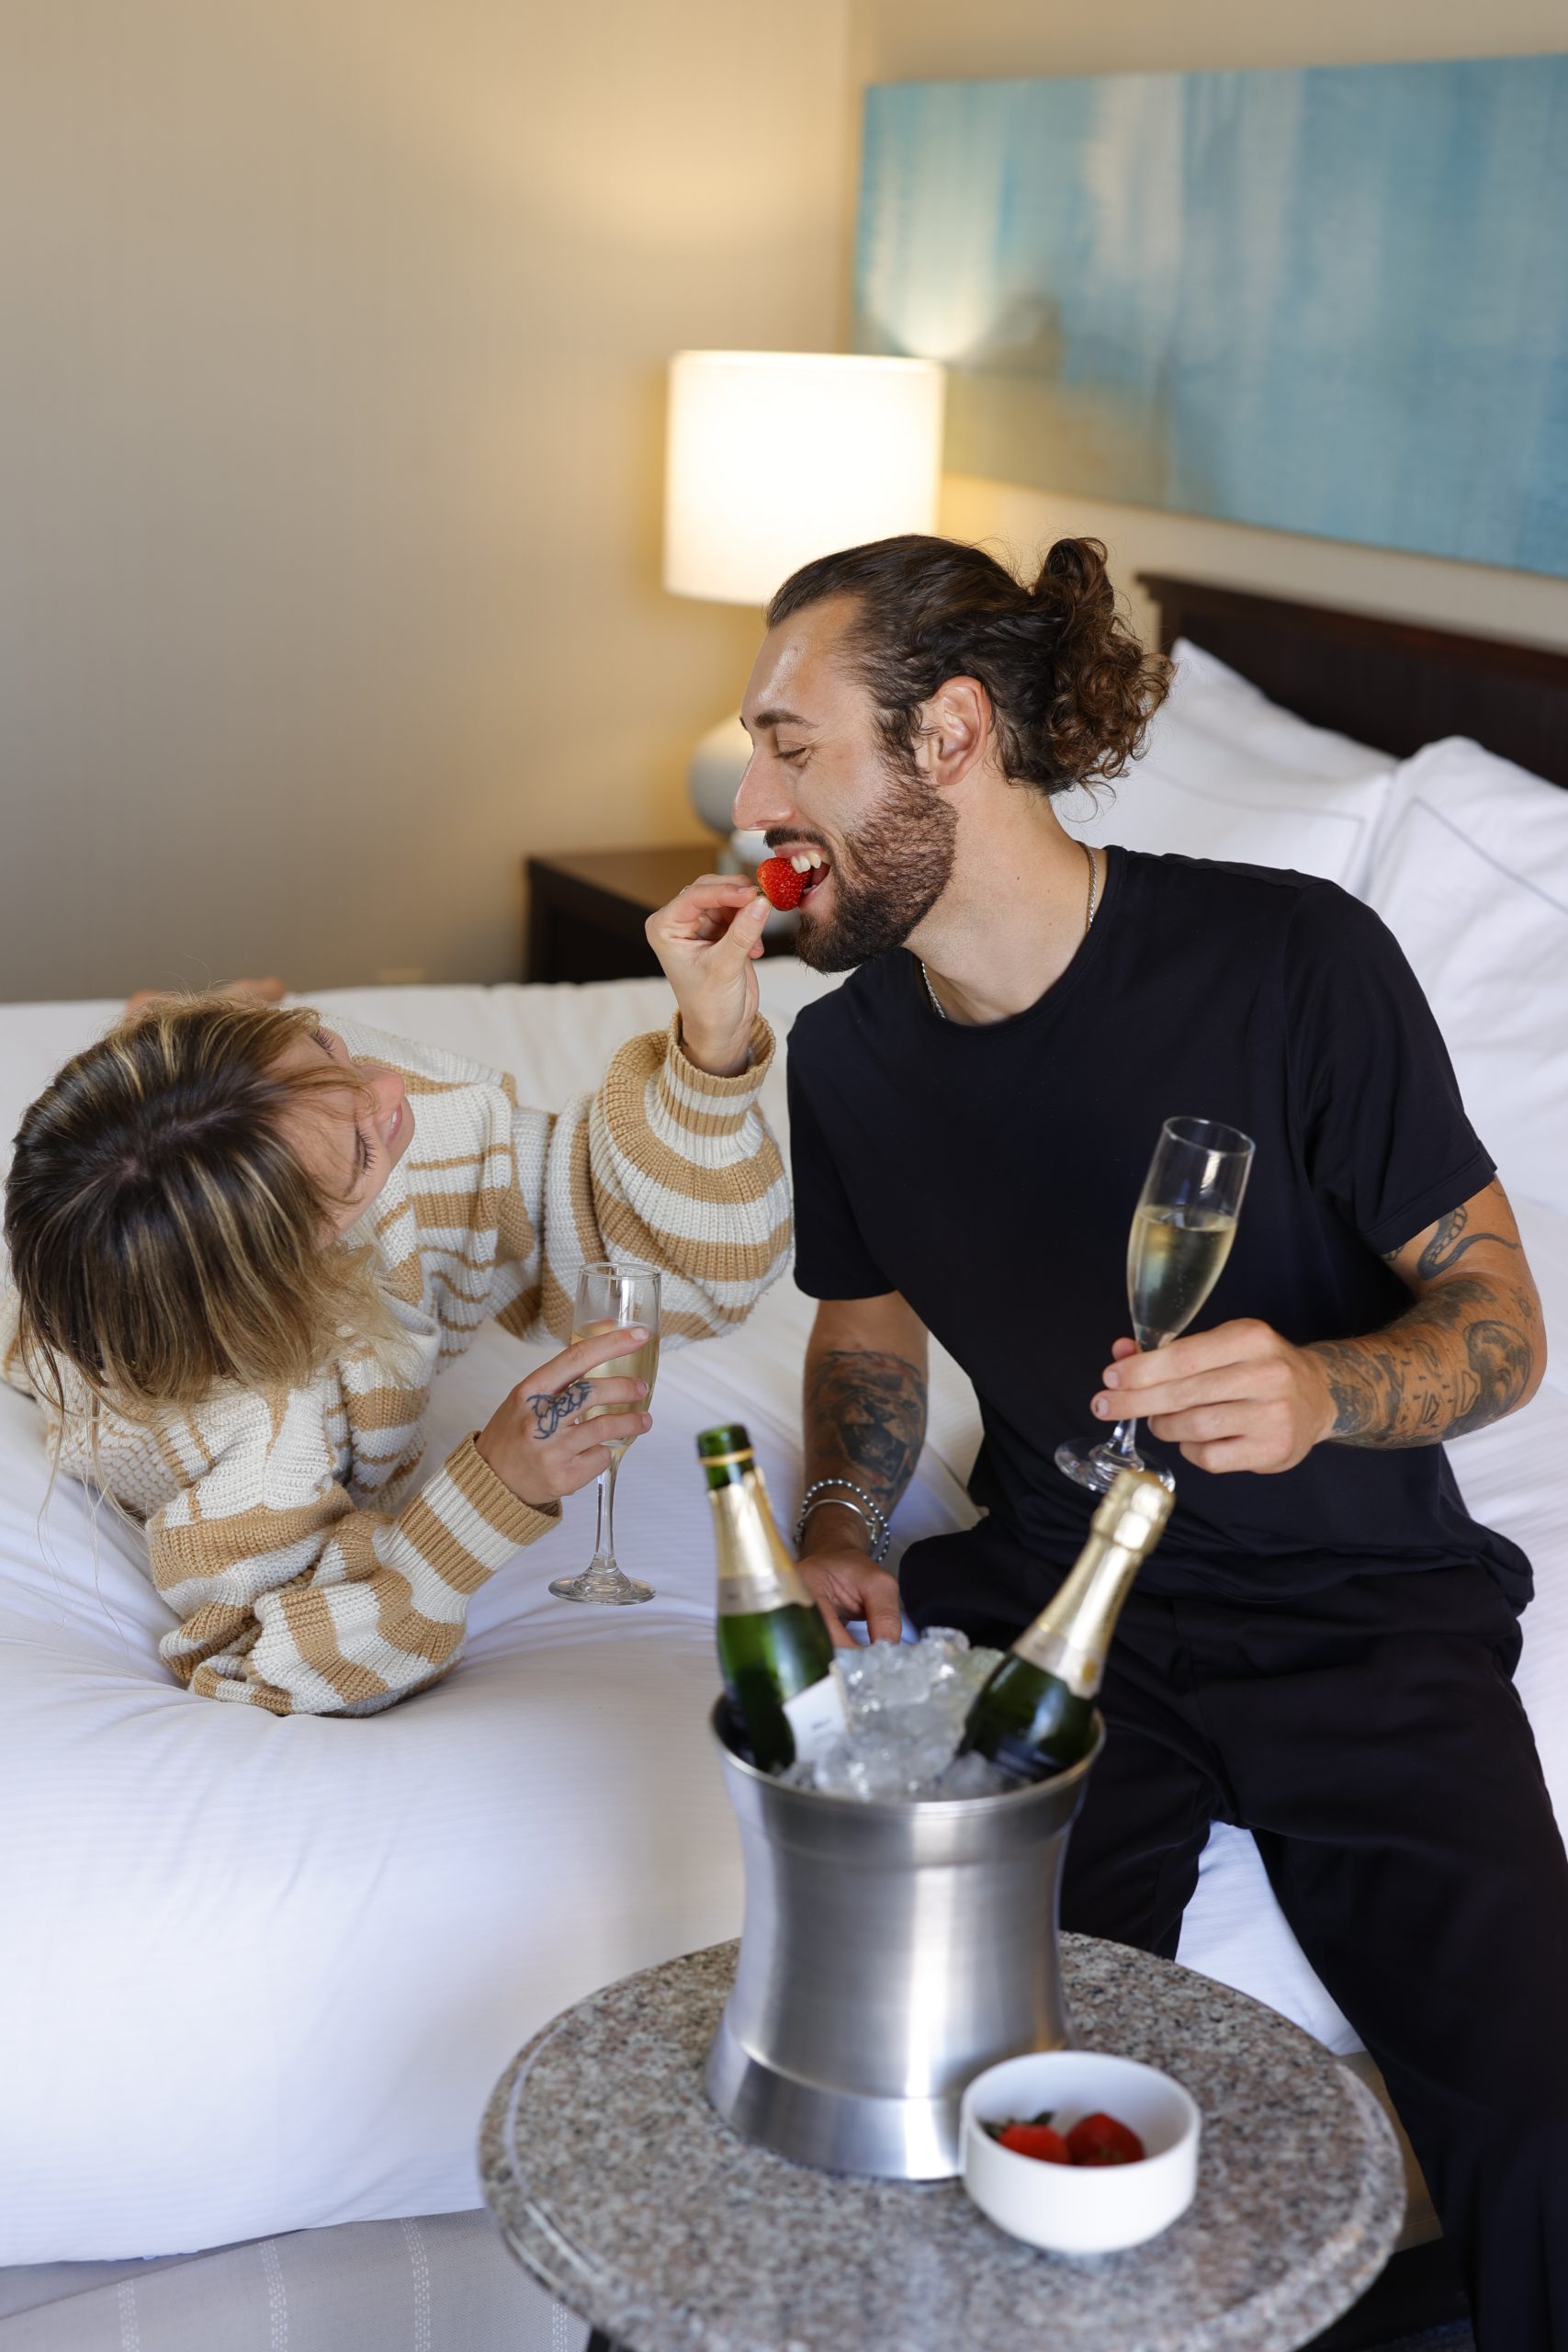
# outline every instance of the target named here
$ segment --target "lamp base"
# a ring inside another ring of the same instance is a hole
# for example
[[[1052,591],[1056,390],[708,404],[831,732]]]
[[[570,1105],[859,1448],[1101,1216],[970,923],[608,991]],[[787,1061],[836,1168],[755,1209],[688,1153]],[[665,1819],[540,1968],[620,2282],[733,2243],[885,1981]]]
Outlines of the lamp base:
[[[734,801],[751,753],[751,741],[738,715],[719,722],[697,742],[688,767],[689,797],[695,815],[714,832],[729,834],[714,859],[716,872],[751,876],[769,854],[763,831],[745,829],[729,831]],[[769,918],[763,933],[766,944],[773,947],[794,936],[798,922],[796,913],[774,911]]]
[[[700,740],[694,750],[688,768],[688,789],[692,808],[702,823],[716,833],[728,833],[733,824],[733,803],[751,754],[750,740],[737,713],[716,724]]]
[[[732,831],[716,856],[715,870],[720,873],[752,876],[757,868],[769,855],[765,836],[761,831],[741,829]]]

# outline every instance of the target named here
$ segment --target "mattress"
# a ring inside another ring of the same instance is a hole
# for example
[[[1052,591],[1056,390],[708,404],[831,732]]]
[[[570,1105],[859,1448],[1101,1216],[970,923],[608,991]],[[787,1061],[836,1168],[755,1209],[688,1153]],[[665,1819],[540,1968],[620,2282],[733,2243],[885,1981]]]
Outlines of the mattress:
[[[169,1618],[144,1574],[137,1534],[68,1481],[51,1487],[38,1416],[24,1399],[0,1394],[0,1867],[10,1897],[0,1913],[1,2264],[47,2265],[184,2253],[288,2233],[462,2211],[479,2204],[474,2138],[488,2091],[518,2045],[558,2009],[620,1974],[738,1931],[739,1853],[705,1724],[714,1688],[711,1538],[692,1432],[720,1417],[749,1423],[782,1516],[797,1504],[799,1367],[812,1310],[785,1280],[739,1333],[664,1356],[650,1432],[627,1457],[616,1516],[622,1564],[656,1585],[658,1600],[637,1611],[593,1612],[552,1600],[546,1586],[592,1550],[592,1496],[475,1596],[467,1658],[448,1682],[370,1720],[282,1719],[194,1700],[170,1682],[154,1652]],[[592,1080],[623,1036],[664,1021],[661,982],[548,989],[373,989],[324,994],[322,1005],[513,1069],[525,1100],[552,1105]],[[1568,1504],[1551,1475],[1568,1455],[1568,1396],[1548,1387],[1525,1414],[1454,1449],[1472,1504],[1531,1551],[1542,1595],[1529,1617],[1521,1685],[1560,1805],[1568,1805],[1568,1730],[1560,1729],[1568,1637]],[[1356,2046],[1275,1907],[1249,1837],[1224,1828],[1211,1838],[1180,1958],[1270,2003],[1341,2052]],[[963,1485],[979,1433],[969,1385],[938,1351],[928,1445],[896,1525],[899,1545],[971,1518]],[[0,1011],[0,1132],[114,1008],[74,1005]],[[541,1354],[491,1329],[435,1390],[431,1458],[473,1426]],[[762,966],[763,1005],[781,1030],[825,983],[788,959]],[[783,1076],[773,1075],[766,1109],[783,1135]],[[1557,1220],[1540,1238],[1568,1267]]]

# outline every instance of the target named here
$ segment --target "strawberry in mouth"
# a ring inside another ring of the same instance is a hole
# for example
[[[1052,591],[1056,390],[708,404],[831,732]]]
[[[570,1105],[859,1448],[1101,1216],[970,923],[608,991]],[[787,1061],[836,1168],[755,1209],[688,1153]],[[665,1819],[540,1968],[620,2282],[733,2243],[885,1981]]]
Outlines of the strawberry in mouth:
[[[770,857],[758,867],[756,877],[760,888],[776,910],[791,910],[802,905],[825,878],[831,868],[820,851],[811,848]]]

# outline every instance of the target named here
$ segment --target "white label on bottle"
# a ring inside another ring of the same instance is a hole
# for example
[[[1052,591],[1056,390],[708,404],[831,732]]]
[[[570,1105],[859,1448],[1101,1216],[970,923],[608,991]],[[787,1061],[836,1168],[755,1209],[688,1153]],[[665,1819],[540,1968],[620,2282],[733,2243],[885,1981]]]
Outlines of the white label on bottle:
[[[784,1712],[790,1724],[797,1761],[813,1761],[849,1727],[847,1709],[838,1677],[831,1669],[824,1678],[784,1701]]]

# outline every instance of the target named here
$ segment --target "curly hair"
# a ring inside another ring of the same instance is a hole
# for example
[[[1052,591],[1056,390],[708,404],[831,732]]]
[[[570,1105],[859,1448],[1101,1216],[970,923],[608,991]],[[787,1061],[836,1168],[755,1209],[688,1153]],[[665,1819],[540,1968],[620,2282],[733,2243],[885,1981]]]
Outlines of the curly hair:
[[[395,1326],[374,1280],[374,1252],[340,1242],[331,1229],[334,1197],[307,1171],[281,1132],[285,1113],[310,1093],[356,1088],[357,1075],[338,1066],[279,1068],[291,1044],[315,1028],[315,1013],[212,996],[159,1000],[70,1061],[24,1115],[6,1190],[4,1235],[19,1303],[22,1357],[36,1389],[65,1412],[67,1369],[79,1375],[92,1398],[136,1419],[201,1401],[225,1382],[260,1390],[305,1385],[347,1336],[373,1350],[391,1339]]]
[[[1091,538],[1064,538],[1052,545],[1032,587],[1026,587],[984,548],[940,537],[909,534],[851,548],[807,563],[784,582],[766,610],[769,628],[831,596],[852,597],[857,606],[847,642],[876,706],[882,741],[895,766],[912,773],[920,707],[953,676],[975,677],[991,702],[998,752],[1008,778],[1055,795],[1077,784],[1121,775],[1141,751],[1147,722],[1168,691],[1171,669],[1163,656],[1146,651],[1118,610],[1102,543]]]

